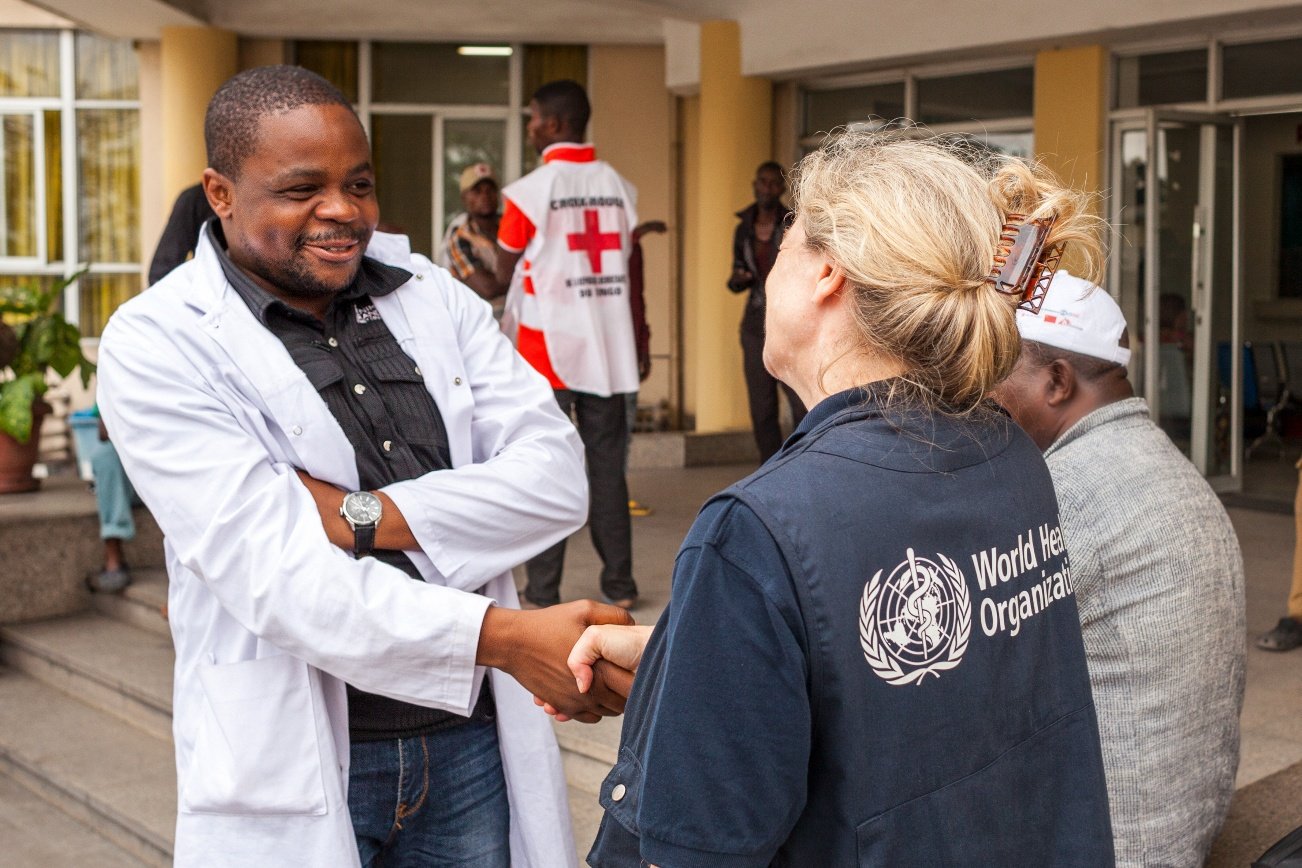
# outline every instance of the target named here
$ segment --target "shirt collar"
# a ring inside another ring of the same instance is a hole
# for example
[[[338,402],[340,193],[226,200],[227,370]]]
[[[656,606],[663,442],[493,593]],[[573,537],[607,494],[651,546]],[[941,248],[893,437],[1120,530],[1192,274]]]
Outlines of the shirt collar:
[[[263,288],[232,260],[229,254],[219,218],[214,217],[207,223],[221,267],[227,280],[261,322],[266,325],[269,312],[273,311],[293,313],[297,311]],[[376,297],[389,294],[411,279],[412,274],[404,269],[387,265],[364,255],[362,266],[353,282],[336,296],[335,303],[352,300],[365,296]]]
[[[1092,411],[1075,423],[1045,450],[1046,457],[1098,428],[1121,420],[1139,418],[1146,420],[1151,418],[1146,399],[1139,397],[1132,397],[1107,404]]]
[[[811,432],[827,420],[852,407],[862,407],[871,400],[873,396],[871,391],[862,387],[855,387],[829,396],[810,409],[789,439],[794,440]]]
[[[596,158],[594,145],[568,142],[558,142],[547,146],[542,153],[542,162],[547,163],[555,161],[583,163],[587,162],[593,162]]]

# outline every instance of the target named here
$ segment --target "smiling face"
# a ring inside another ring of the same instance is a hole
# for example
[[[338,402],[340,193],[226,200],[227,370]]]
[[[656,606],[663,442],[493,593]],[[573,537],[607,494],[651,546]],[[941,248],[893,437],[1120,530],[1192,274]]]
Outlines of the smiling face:
[[[288,301],[327,299],[351,284],[361,267],[363,255],[380,218],[369,146],[359,121],[349,108],[335,104],[311,105],[263,117],[259,123],[256,148],[242,163],[236,180],[210,169],[205,172],[205,187],[222,224],[231,259],[271,293]]]

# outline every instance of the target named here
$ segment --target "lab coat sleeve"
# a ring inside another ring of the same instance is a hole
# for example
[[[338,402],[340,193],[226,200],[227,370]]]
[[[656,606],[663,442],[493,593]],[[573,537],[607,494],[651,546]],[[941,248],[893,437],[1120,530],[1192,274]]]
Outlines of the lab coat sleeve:
[[[399,508],[422,549],[452,586],[473,589],[537,554],[574,532],[587,520],[588,494],[582,443],[572,423],[560,412],[550,385],[513,348],[492,317],[490,306],[442,270],[432,269],[435,288],[443,294],[454,325],[474,404],[471,424],[474,462],[389,485],[383,489]]]
[[[196,348],[203,335],[173,335],[174,310],[118,311],[100,341],[99,406],[127,473],[183,565],[203,582],[229,616],[251,634],[363,690],[418,704],[469,714],[480,626],[490,601],[484,597],[408,578],[402,572],[371,558],[355,560],[328,541],[312,498],[287,464],[275,462],[264,441],[271,436],[260,416],[218,366],[191,361],[204,355]],[[203,625],[189,625],[198,634]]]

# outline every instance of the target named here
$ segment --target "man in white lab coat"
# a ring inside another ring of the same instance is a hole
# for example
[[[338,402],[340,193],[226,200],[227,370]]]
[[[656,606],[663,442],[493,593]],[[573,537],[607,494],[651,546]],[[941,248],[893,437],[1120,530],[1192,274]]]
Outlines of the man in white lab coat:
[[[532,704],[531,692],[590,721],[623,709],[611,691],[580,697],[563,660],[588,622],[627,620],[623,611],[590,602],[520,613],[509,569],[573,532],[585,519],[587,504],[580,439],[556,406],[547,383],[510,348],[483,301],[396,237],[373,233],[379,218],[368,141],[347,100],[323,79],[295,67],[267,67],[238,74],[214,95],[205,126],[209,163],[203,186],[218,218],[205,226],[194,259],[116,312],[100,346],[100,406],[132,482],[164,531],[170,583],[169,612],[176,649],[174,720],[178,782],[177,865],[355,866],[361,863],[557,867],[575,862],[559,755],[546,717]]]

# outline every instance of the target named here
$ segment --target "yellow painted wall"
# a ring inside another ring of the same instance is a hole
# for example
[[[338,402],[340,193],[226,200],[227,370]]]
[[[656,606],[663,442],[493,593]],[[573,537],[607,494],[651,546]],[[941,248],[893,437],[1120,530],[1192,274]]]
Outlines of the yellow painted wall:
[[[699,339],[699,328],[694,309],[689,309],[688,300],[697,298],[700,286],[696,269],[700,254],[700,244],[696,230],[696,220],[700,206],[700,103],[699,95],[679,99],[678,109],[679,133],[679,214],[682,219],[678,227],[681,255],[679,270],[681,277],[682,329],[682,345],[686,348],[695,348]],[[682,363],[683,385],[683,408],[684,424],[695,418],[697,404],[697,385],[696,366],[690,363],[693,356],[687,356]]]
[[[167,27],[162,30],[161,46],[163,175],[163,194],[168,207],[181,190],[199,181],[206,164],[203,130],[203,119],[210,97],[222,83],[237,71],[237,40],[234,33],[208,27]]]
[[[1034,147],[1037,158],[1056,172],[1063,182],[1073,187],[1100,194],[1106,190],[1105,141],[1107,123],[1109,50],[1103,46],[1093,45],[1064,49],[1045,50],[1037,53],[1034,66]],[[1069,247],[1066,256],[1065,266],[1073,268],[1072,252]],[[1102,216],[1102,198],[1095,201],[1095,212]]]
[[[159,41],[138,41],[136,45],[139,75],[140,111],[140,249],[143,255],[142,270],[147,276],[148,267],[170,211],[171,204],[165,193],[163,173],[158,169],[165,163],[165,153],[162,141],[163,122],[162,105],[161,47]]]
[[[740,27],[735,21],[712,21],[701,24],[701,64],[699,110],[699,201],[686,230],[695,235],[699,246],[691,269],[697,279],[684,299],[686,317],[693,321],[694,339],[686,348],[685,363],[693,370],[696,430],[706,432],[748,428],[749,420],[739,335],[744,296],[730,294],[725,287],[731,265],[731,240],[736,223],[735,212],[753,200],[751,188],[755,166],[772,157],[772,86],[768,80],[741,75]]]
[[[289,45],[288,40],[260,38],[239,38],[237,60],[240,71],[262,66],[283,64],[289,62]]]
[[[671,240],[675,225],[675,193],[673,157],[674,99],[665,86],[665,59],[663,46],[623,45],[592,45],[588,51],[589,96],[594,110],[588,138],[595,144],[599,157],[607,161],[638,189],[637,209],[640,221],[661,219],[670,225],[670,234],[648,235],[643,240],[645,301],[651,331],[652,373],[640,390],[639,404],[654,404],[673,395],[679,342],[676,333],[676,279],[671,263]]]

